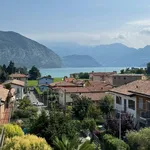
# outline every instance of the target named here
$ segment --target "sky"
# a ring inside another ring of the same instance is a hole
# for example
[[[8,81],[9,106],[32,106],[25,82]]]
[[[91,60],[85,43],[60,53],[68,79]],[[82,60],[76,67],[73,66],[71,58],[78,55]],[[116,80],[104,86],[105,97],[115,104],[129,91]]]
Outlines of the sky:
[[[30,38],[38,41],[42,43],[55,42],[72,42],[85,45],[97,45],[101,44],[122,43],[130,47],[134,47],[138,48],[143,47],[150,44],[150,0],[0,0],[0,31],[14,31],[26,36]]]

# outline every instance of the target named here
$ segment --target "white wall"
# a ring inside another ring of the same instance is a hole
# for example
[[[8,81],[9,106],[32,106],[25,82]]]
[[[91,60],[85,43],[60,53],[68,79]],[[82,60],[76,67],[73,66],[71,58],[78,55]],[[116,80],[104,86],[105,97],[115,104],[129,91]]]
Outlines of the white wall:
[[[15,89],[16,94],[16,98],[23,99],[24,95],[25,97],[24,92],[24,87],[18,85],[12,84],[11,83],[11,87]],[[18,95],[17,92],[18,90],[16,89],[19,89],[19,91]]]
[[[137,109],[136,106],[136,97],[131,97],[119,94],[115,94],[113,95],[114,97],[114,107],[115,109],[120,111],[124,111],[124,99],[126,99],[126,112],[128,112],[130,114],[134,115],[134,119],[135,118],[137,117],[136,110]],[[128,100],[133,100],[135,103],[135,110],[129,108],[128,105]],[[116,96],[120,96],[122,99],[122,104],[121,105],[117,104],[116,103]]]
[[[59,93],[59,102],[62,106],[63,105],[65,104],[65,93],[64,92],[60,90]],[[69,96],[72,94],[66,93],[66,103],[68,102],[72,102],[73,101],[71,97]]]

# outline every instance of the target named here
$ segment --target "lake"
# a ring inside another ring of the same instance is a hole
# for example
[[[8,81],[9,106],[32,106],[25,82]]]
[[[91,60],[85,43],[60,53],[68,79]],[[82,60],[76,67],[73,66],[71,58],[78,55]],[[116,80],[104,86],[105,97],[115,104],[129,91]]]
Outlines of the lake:
[[[87,72],[93,72],[91,71],[98,72],[110,72],[115,71],[120,72],[121,69],[125,69],[127,67],[87,67],[85,68],[49,68],[45,69],[41,68],[40,71],[42,75],[42,76],[51,75],[53,77],[62,77],[67,76],[69,77],[71,73]]]

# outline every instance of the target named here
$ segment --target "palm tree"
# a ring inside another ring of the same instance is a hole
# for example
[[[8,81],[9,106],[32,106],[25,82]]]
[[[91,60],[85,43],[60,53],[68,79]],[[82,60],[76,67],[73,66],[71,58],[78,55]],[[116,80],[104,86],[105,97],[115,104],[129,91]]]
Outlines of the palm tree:
[[[92,144],[91,144],[89,140],[84,141],[86,142],[81,143],[81,142],[77,136],[76,136],[71,140],[70,140],[65,136],[67,135],[62,135],[62,137],[60,141],[57,136],[53,142],[54,145],[56,150],[95,150],[95,146]]]

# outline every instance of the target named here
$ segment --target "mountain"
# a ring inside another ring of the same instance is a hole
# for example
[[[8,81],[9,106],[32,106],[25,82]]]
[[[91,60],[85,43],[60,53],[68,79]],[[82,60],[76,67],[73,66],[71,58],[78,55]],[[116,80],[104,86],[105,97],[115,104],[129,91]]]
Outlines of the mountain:
[[[126,66],[126,62],[128,62],[126,56],[132,55],[138,51],[137,49],[128,47],[122,44],[118,43],[116,43],[108,45],[99,45],[93,46],[81,45],[73,43],[47,43],[47,46],[53,48],[56,53],[61,57],[65,56],[66,55],[88,55],[94,58],[97,62],[103,66],[110,67],[116,67],[114,66],[121,67]],[[134,65],[134,61],[132,61],[133,63]],[[132,67],[132,62],[131,65]]]
[[[0,64],[9,64],[7,63],[11,60],[18,66],[23,66],[30,67],[34,65],[38,67],[48,68],[61,67],[61,60],[59,56],[50,49],[49,49],[45,46],[37,42],[23,36],[15,32],[9,31],[8,32],[0,31]]]
[[[90,56],[86,55],[71,55],[63,57],[62,62],[63,62],[63,66],[66,67],[99,67],[101,66],[95,59]]]

